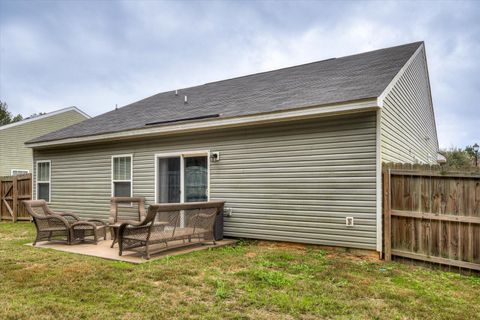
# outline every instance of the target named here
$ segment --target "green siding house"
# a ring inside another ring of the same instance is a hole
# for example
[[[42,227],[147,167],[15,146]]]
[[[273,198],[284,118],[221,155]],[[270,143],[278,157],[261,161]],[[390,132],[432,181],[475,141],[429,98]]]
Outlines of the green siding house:
[[[74,106],[56,111],[33,117],[11,124],[0,126],[0,176],[6,176],[32,172],[33,168],[33,163],[32,148],[25,146],[25,142],[32,139],[69,126],[90,118],[90,117]]]
[[[194,87],[164,92],[66,128],[29,141],[28,145],[34,149],[36,197],[47,199],[55,209],[74,210],[85,217],[108,218],[111,195],[145,196],[148,203],[226,200],[225,236],[287,241],[382,251],[381,190],[381,164],[385,161],[413,163],[435,163],[438,150],[438,144],[427,67],[424,43],[418,42],[395,47],[210,83]]]

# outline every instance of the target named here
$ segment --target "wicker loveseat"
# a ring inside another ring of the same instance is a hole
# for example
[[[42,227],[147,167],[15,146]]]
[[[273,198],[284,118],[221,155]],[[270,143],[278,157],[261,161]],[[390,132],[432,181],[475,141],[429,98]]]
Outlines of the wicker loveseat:
[[[123,223],[120,227],[118,233],[119,251],[119,255],[122,255],[123,251],[136,248],[143,248],[146,260],[150,258],[150,254],[158,249],[151,246],[160,245],[160,250],[167,249],[172,242],[176,242],[175,247],[179,245],[188,245],[195,243],[215,242],[214,233],[214,226],[217,215],[223,214],[224,201],[213,201],[211,202],[201,202],[178,204],[161,204],[151,205],[148,210],[147,216],[142,221],[138,222],[132,221]]]

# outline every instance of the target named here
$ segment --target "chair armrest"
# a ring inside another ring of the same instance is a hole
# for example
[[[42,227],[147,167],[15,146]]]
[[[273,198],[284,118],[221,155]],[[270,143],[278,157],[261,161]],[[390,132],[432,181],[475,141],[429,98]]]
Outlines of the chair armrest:
[[[121,222],[120,228],[123,225],[131,226],[132,227],[136,227],[144,225],[147,226],[150,224],[143,224],[143,221],[129,220],[125,220]]]
[[[96,223],[103,226],[107,226],[107,223],[102,220],[96,219],[89,219],[85,221],[90,222]]]
[[[149,234],[150,234],[152,227],[153,227],[161,225],[167,225],[167,223],[161,222],[156,222],[158,223],[151,222],[144,224],[140,222],[136,221],[124,221],[119,227],[118,234],[120,238],[124,236],[123,235],[126,231],[128,232],[132,231],[133,232],[144,229]]]
[[[118,239],[119,243],[121,243],[125,234],[126,230],[136,230],[147,229],[147,233],[150,226],[147,224],[141,224],[141,222],[135,221],[125,221],[119,226],[118,233]]]
[[[56,212],[55,214],[60,216],[68,218],[69,217],[77,221],[81,220],[80,219],[79,216],[74,213],[68,212],[58,212],[58,213]]]

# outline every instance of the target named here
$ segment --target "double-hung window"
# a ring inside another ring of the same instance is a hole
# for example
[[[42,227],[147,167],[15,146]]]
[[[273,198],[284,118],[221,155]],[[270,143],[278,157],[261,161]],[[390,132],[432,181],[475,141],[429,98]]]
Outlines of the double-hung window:
[[[132,155],[119,155],[112,157],[112,196],[119,197],[132,197]]]
[[[42,199],[50,203],[51,193],[51,162],[47,160],[45,161],[37,161],[36,180],[36,192],[38,200]]]

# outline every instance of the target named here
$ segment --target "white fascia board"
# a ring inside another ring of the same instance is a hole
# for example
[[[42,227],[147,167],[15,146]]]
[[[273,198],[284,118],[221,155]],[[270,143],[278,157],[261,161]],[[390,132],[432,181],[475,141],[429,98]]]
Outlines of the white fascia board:
[[[377,239],[376,248],[378,253],[382,254],[383,250],[383,205],[382,172],[382,157],[381,152],[382,146],[381,137],[382,129],[381,124],[382,110],[381,108],[377,110],[376,117],[376,241]]]
[[[77,112],[86,118],[88,119],[92,118],[90,116],[76,107],[69,107],[61,109],[51,112],[31,118],[29,118],[13,123],[1,126],[0,125],[0,130],[2,130],[6,129],[25,124],[31,122],[43,119],[69,111],[75,111]]]
[[[379,108],[376,98],[345,103],[311,107],[279,112],[274,112],[248,116],[214,119],[175,124],[157,127],[153,127],[110,133],[88,136],[33,143],[26,144],[28,147],[37,148],[79,144],[135,138],[139,138],[162,135],[204,131],[213,129],[228,128],[270,123],[313,118],[318,117],[338,115],[376,110]]]
[[[72,107],[70,107],[70,109],[75,111],[82,115],[83,116],[88,119],[92,118],[92,117],[83,111],[78,108],[74,106]]]
[[[377,105],[381,108],[383,108],[384,100],[388,93],[389,93],[399,80],[400,78],[411,64],[415,58],[424,48],[424,44],[422,43],[419,47],[395,76],[382,93],[377,99]]]
[[[432,95],[431,90],[430,81],[426,56],[425,45],[422,43],[413,55],[411,56],[407,62],[401,69],[386,88],[378,98],[377,101],[377,105],[381,108],[383,108],[384,100],[388,93],[389,93],[399,80],[400,78],[411,64],[418,54],[422,54],[422,59],[423,57],[427,82],[429,98],[431,112],[432,114],[432,118],[434,122],[434,127],[436,138],[437,151],[438,149],[439,151],[438,135],[437,131],[436,120],[434,112]]]
[[[424,47],[423,54],[424,64],[427,82],[429,98],[432,116],[434,124],[435,135],[436,139],[437,151],[439,151],[438,133],[437,130],[435,114],[433,104],[433,100],[431,91],[431,87],[427,60],[426,50]]]

